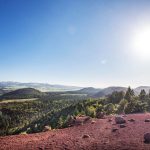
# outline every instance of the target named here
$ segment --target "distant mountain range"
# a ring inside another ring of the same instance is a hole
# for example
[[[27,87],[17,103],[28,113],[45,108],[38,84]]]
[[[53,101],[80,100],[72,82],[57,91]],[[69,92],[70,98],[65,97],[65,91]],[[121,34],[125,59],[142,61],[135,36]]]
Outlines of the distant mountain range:
[[[100,88],[86,87],[85,88],[74,86],[57,85],[53,85],[45,83],[29,83],[11,82],[0,82],[0,95],[19,89],[28,88],[33,88],[40,91],[45,92],[62,92],[69,91],[76,94],[78,93],[81,94],[86,94],[90,96],[97,97],[102,97],[110,94],[115,91],[124,91],[124,93],[127,89],[127,87],[125,87],[113,86],[101,89]],[[150,86],[142,86],[135,88],[134,91],[136,95],[139,94],[142,89],[143,89],[148,93],[150,90]]]
[[[12,82],[0,82],[0,90],[1,88],[0,92],[2,93],[1,89],[2,91],[2,89],[5,90],[14,90],[24,88],[33,88],[41,91],[44,92],[60,91],[71,91],[78,90],[82,89],[82,87],[72,86],[59,85],[55,85],[44,83],[28,83]]]

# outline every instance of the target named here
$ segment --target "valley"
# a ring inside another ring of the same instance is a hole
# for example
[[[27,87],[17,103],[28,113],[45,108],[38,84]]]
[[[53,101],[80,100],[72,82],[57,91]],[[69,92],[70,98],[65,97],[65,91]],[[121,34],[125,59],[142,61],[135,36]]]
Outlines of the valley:
[[[100,114],[109,115],[113,115],[123,113],[129,114],[132,113],[140,113],[149,112],[150,104],[150,94],[143,89],[137,95],[137,91],[135,94],[135,89],[118,87],[110,87],[103,89],[96,89],[91,87],[73,91],[53,92],[42,92],[36,89],[30,87],[28,88],[24,88],[11,91],[4,94],[0,96],[0,130],[1,128],[0,134],[1,136],[19,134],[24,133],[28,134],[41,132],[44,130],[45,126],[49,126],[53,129],[65,128],[68,127],[68,122],[72,116],[76,116],[83,115],[89,116],[93,118],[99,118]],[[99,93],[103,93],[102,95]]]

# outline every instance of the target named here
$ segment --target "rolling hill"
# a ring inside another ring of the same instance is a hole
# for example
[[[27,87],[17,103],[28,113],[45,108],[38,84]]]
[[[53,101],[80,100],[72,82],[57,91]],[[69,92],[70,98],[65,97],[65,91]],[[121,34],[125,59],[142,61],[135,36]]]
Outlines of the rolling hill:
[[[11,82],[0,82],[0,95],[4,94],[8,92],[13,91],[18,89],[31,88],[44,92],[66,92],[78,94],[87,94],[89,96],[98,97],[102,97],[112,93],[112,92],[117,91],[126,91],[127,87],[113,86],[101,89],[102,88],[86,87],[85,88],[74,86],[56,85],[55,83],[55,85],[44,83],[29,83]],[[140,86],[136,88],[135,87],[134,91],[137,96],[143,88],[147,93],[150,91],[150,86]]]
[[[102,89],[101,91],[93,95],[95,97],[102,97],[110,94],[114,92],[114,91],[118,91],[118,92],[122,91],[126,91],[128,89],[125,87],[117,87],[113,86],[115,87],[110,87]]]
[[[6,94],[4,93],[6,92],[2,89],[0,89],[0,95]]]
[[[31,88],[22,88],[24,89],[20,89],[13,91],[12,91],[8,93],[6,93],[1,96],[0,95],[0,99],[19,99],[34,98],[39,98],[46,95],[45,93],[41,92],[38,90]]]
[[[97,89],[92,87],[86,87],[88,88],[84,88],[75,92],[82,94],[92,95],[97,93],[101,91],[101,89]]]
[[[7,93],[12,91],[8,89],[5,89],[1,88],[0,91],[0,95],[2,95],[6,93]]]

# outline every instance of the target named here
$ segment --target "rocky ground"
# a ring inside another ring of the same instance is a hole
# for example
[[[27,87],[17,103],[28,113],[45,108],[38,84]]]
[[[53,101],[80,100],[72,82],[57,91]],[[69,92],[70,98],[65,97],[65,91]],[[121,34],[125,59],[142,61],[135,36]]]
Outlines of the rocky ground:
[[[150,133],[150,123],[148,119],[150,119],[150,113],[145,114],[135,114],[124,116],[122,117],[126,122],[122,124],[116,124],[116,120],[115,116],[110,116],[103,119],[93,119],[93,121],[89,121],[89,120],[81,125],[75,125],[75,126],[63,129],[49,131],[35,134],[25,135],[19,135],[0,137],[0,150],[150,150],[150,144],[144,142],[144,133]],[[145,118],[147,120],[145,123]]]

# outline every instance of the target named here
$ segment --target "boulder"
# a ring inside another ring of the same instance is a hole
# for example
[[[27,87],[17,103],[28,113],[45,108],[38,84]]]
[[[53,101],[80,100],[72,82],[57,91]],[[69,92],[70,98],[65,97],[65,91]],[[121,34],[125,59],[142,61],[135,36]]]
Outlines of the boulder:
[[[145,135],[144,133],[144,142],[146,143],[150,143],[150,133],[146,133]]]
[[[126,123],[126,121],[123,117],[117,116],[116,115],[115,120],[116,124],[122,124]]]

